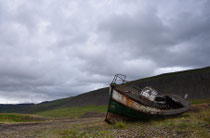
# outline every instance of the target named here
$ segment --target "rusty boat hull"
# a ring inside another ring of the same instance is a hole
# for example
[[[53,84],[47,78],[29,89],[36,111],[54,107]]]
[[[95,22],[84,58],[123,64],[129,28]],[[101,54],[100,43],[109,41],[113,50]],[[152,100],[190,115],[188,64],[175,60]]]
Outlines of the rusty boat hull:
[[[189,110],[190,106],[189,102],[182,98],[177,96],[165,97],[169,101],[167,106],[164,106],[160,105],[153,101],[151,101],[142,96],[138,95],[139,91],[132,88],[126,85],[119,85],[111,84],[110,87],[110,97],[109,102],[108,109],[105,121],[112,123],[116,121],[123,120],[139,120],[146,119],[157,116],[172,116],[176,115],[181,114]]]

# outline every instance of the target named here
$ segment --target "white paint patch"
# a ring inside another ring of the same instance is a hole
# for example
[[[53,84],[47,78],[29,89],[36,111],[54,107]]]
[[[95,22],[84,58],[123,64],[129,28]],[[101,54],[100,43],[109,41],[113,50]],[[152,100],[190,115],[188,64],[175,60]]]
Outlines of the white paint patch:
[[[156,113],[161,111],[155,108],[150,107],[142,105],[143,104],[138,103],[127,97],[114,90],[113,89],[113,93],[112,98],[115,100],[128,107],[138,111],[147,113],[152,114],[158,114]]]

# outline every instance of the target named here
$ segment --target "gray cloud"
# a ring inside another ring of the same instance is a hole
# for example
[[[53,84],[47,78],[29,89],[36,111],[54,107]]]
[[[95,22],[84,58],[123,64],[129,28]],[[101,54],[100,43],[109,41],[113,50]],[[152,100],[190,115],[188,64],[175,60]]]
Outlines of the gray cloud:
[[[119,44],[119,47],[123,47],[125,51],[129,51],[136,56],[136,58],[144,58],[150,59],[156,63],[161,67],[174,66],[183,66],[181,67],[189,66],[193,67],[206,66],[210,64],[208,60],[210,47],[208,37],[210,33],[209,30],[210,30],[209,23],[210,18],[208,14],[210,9],[207,9],[208,1],[191,1],[179,2],[175,1],[175,3],[161,5],[159,4],[151,9],[146,9],[142,12],[141,10],[137,11],[134,15],[117,15],[108,19],[100,24],[99,30],[105,32],[109,37],[108,42],[113,43]],[[176,11],[170,12],[165,14],[164,6],[170,6],[175,5],[172,9]]]
[[[108,85],[114,74],[119,73],[126,74],[129,80],[142,78],[161,73],[198,67],[209,66],[210,39],[209,41],[210,32],[209,21],[210,23],[209,9],[210,3],[206,0],[198,1],[194,0],[178,1],[169,2],[165,0],[155,2],[141,1],[98,1],[94,0],[90,1],[76,1],[64,0],[58,1],[52,0],[12,1],[6,1],[0,0],[0,103],[39,102],[46,100],[51,100],[69,96],[106,86]]]

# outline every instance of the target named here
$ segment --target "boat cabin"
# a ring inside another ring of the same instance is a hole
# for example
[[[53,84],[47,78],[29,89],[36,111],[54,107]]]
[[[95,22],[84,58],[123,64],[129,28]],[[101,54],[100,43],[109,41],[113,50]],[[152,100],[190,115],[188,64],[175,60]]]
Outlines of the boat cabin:
[[[148,86],[146,87],[141,91],[141,95],[150,100],[150,101],[154,101],[158,93],[157,91]]]

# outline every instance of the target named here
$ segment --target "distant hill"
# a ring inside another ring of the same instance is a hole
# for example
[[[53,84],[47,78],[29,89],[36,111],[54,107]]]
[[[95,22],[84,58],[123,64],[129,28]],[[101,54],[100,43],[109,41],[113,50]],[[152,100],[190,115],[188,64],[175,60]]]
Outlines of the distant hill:
[[[157,90],[160,94],[174,94],[179,95],[183,97],[186,92],[189,96],[189,99],[193,99],[208,98],[210,97],[210,67],[206,67],[206,68],[190,70],[170,73],[163,74],[147,78],[137,80],[128,82],[127,84],[132,85],[136,85],[141,88],[143,88],[147,86],[150,86]],[[34,104],[24,105],[0,105],[0,112],[12,112],[29,113],[33,113],[60,108],[79,106],[94,105],[107,105],[108,103],[109,98],[108,91],[108,87],[104,88],[81,94],[77,96],[61,99],[53,101],[45,102],[39,104],[33,105]]]
[[[34,106],[36,104],[0,104],[0,112],[15,112],[21,110],[30,106]]]
[[[173,94],[178,95],[183,97],[185,94],[186,92],[189,96],[189,99],[195,99],[206,98],[210,97],[210,67],[206,67],[206,68],[190,70],[177,72],[163,74],[156,76],[148,78],[140,79],[141,80],[132,81],[131,83],[138,86],[138,87],[143,88],[149,85],[155,89],[161,93],[159,94]]]

